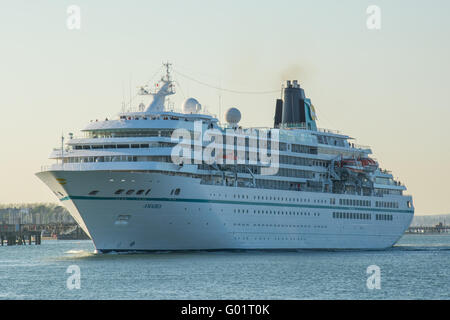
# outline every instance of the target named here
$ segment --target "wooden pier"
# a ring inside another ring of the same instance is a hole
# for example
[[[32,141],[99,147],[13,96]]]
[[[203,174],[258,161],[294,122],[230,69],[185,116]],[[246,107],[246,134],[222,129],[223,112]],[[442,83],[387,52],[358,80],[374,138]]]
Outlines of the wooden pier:
[[[8,225],[4,224],[0,226],[0,246],[8,245],[6,246],[21,245],[33,245],[31,244],[40,245],[41,243],[41,230],[27,230],[23,229],[20,225]]]

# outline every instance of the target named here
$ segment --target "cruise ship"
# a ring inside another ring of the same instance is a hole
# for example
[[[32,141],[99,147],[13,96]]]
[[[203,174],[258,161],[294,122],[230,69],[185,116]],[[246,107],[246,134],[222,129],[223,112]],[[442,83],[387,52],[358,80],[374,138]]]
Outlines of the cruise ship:
[[[406,187],[394,178],[391,172],[380,167],[378,161],[371,157],[371,147],[356,145],[353,138],[338,131],[318,128],[315,108],[297,80],[283,83],[281,98],[274,102],[274,123],[272,128],[244,128],[240,125],[241,113],[236,107],[226,111],[224,123],[204,110],[197,99],[189,98],[184,101],[181,112],[171,109],[167,97],[176,93],[170,64],[166,64],[163,75],[153,88],[141,87],[138,93],[150,101],[135,110],[123,111],[114,119],[90,121],[79,138],[71,134],[50,156],[54,164],[43,167],[37,175],[61,201],[84,231],[91,237],[97,252],[124,251],[260,249],[383,249],[393,246],[409,226],[414,214],[412,197],[405,194]]]

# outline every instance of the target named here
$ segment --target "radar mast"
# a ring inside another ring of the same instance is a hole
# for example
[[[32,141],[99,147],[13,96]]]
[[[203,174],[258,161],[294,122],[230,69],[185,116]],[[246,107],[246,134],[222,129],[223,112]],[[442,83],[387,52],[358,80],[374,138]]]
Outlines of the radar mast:
[[[165,97],[170,95],[175,94],[175,90],[171,75],[171,69],[172,64],[168,62],[162,64],[166,70],[166,75],[162,76],[160,81],[161,85],[160,86],[158,82],[156,85],[157,89],[153,92],[147,90],[142,87],[139,92],[140,95],[149,95],[153,96],[153,100],[148,106],[145,112],[147,113],[152,112],[159,112],[164,111]]]

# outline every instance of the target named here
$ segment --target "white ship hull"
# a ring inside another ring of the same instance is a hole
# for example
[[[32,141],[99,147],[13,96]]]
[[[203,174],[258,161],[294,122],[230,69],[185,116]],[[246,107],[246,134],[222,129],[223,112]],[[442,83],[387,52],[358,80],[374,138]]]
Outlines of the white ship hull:
[[[351,195],[234,187],[201,184],[199,179],[155,173],[100,171],[43,171],[36,175],[55,192],[74,218],[92,239],[98,251],[169,250],[269,249],[381,249],[389,247],[396,243],[411,222],[414,210],[405,204],[411,198],[407,196],[365,197]],[[339,205],[339,198],[379,201],[395,200],[400,203],[400,208],[351,207]],[[371,214],[371,220],[353,219],[336,219],[332,212],[354,212]],[[131,190],[152,189],[147,195],[126,195],[126,191]],[[375,214],[392,214],[392,221],[376,220]],[[114,194],[119,189],[126,190],[121,195]],[[176,196],[172,191],[178,188],[181,192]],[[100,191],[95,195],[88,195],[93,190]]]

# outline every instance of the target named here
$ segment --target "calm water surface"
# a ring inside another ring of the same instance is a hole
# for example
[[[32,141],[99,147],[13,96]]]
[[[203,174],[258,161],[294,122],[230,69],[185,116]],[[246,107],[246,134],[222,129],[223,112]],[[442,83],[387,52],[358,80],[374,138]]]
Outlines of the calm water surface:
[[[313,251],[277,252],[253,251],[231,252],[227,251],[211,252],[201,252],[133,254],[95,254],[92,241],[45,241],[39,246],[0,247],[0,299],[450,299],[450,235],[405,235],[393,248],[381,251]],[[381,289],[369,290],[366,285],[368,275],[365,270],[371,265],[378,265],[381,270]],[[69,290],[66,285],[69,274],[66,269],[72,265],[79,266],[81,274],[81,288]]]

